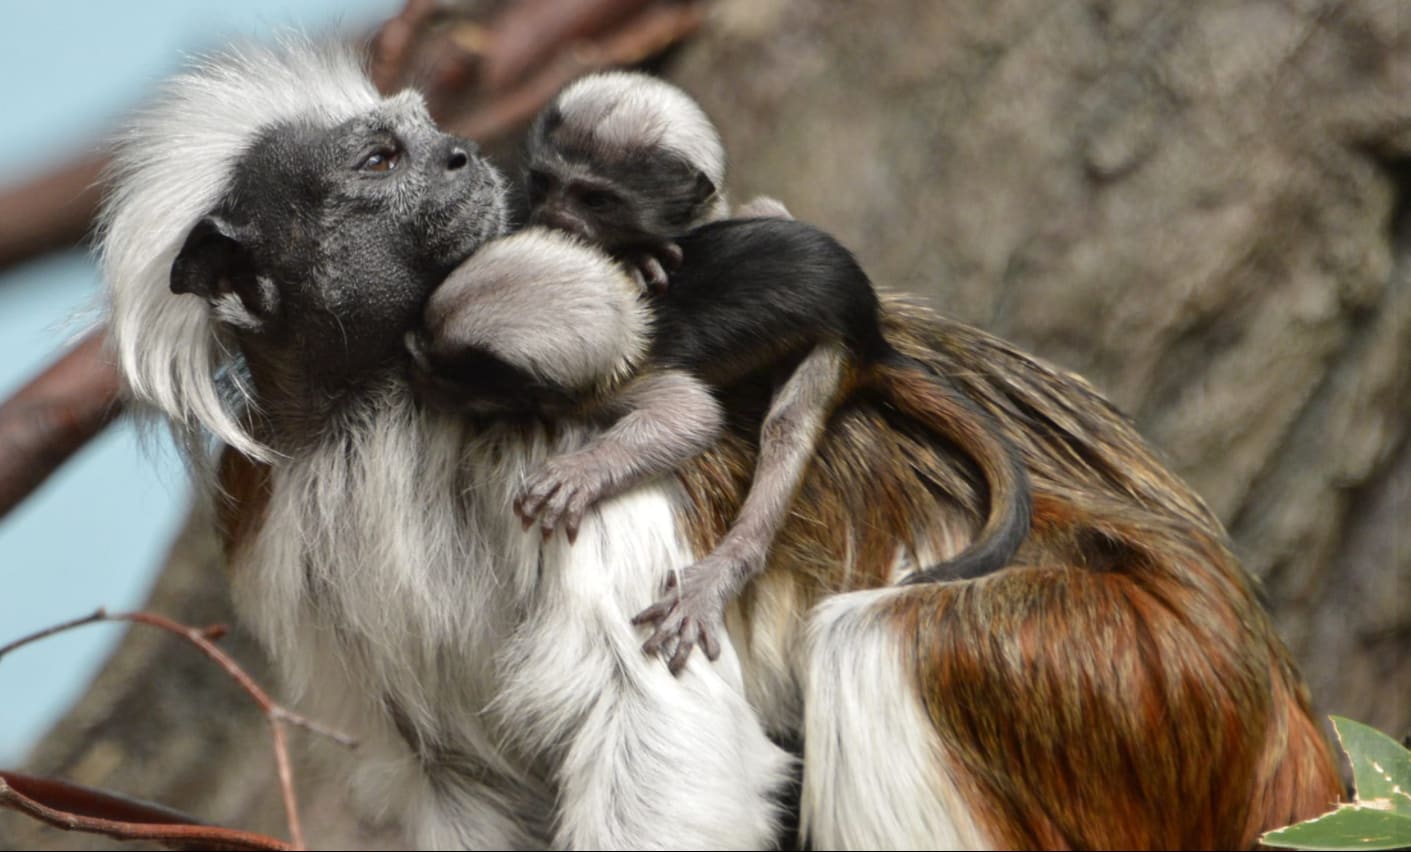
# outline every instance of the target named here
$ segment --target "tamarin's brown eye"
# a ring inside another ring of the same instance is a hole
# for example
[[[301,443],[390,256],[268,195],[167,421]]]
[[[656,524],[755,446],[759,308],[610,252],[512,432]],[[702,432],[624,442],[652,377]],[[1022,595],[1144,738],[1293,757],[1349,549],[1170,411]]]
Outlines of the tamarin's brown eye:
[[[360,171],[381,172],[388,172],[396,168],[401,156],[401,152],[392,147],[382,147],[375,150],[366,157],[358,167]]]

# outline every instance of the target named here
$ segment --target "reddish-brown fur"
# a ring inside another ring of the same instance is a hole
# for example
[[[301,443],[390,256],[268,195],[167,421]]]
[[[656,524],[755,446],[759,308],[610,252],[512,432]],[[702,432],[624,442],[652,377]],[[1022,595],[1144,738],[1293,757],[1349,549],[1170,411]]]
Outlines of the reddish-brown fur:
[[[1325,811],[1343,792],[1329,746],[1311,714],[1307,692],[1211,511],[1159,461],[1125,420],[1078,378],[1046,367],[990,336],[888,297],[886,321],[893,345],[941,371],[997,421],[1024,458],[1034,491],[1033,530],[1014,567],[973,582],[908,587],[890,601],[886,615],[908,653],[918,696],[955,765],[948,769],[982,829],[999,846],[1030,848],[1249,848],[1262,831]],[[960,517],[977,526],[984,513],[976,472],[900,413],[861,393],[838,408],[763,576],[741,596],[740,609],[748,622],[758,588],[787,574],[799,592],[799,630],[811,603],[832,594],[889,583],[898,544],[912,548],[937,517]],[[706,552],[727,529],[749,484],[759,424],[744,423],[680,475],[690,498],[681,521],[698,550]],[[228,451],[221,463],[221,482],[228,495],[219,515],[229,553],[262,522],[269,482],[261,468]]]
[[[891,298],[888,335],[903,352],[932,364],[993,415],[1025,459],[1035,495],[1031,534],[1012,568],[973,582],[909,587],[892,599],[887,615],[909,653],[919,697],[956,765],[950,768],[983,829],[1000,846],[1024,848],[1250,848],[1262,831],[1325,811],[1343,792],[1331,751],[1311,714],[1307,692],[1212,513],[1150,450],[1125,420],[1078,378],[1046,367],[992,337]],[[855,398],[836,413],[765,574],[788,573],[802,582],[804,599],[885,584],[898,540],[909,545],[931,518],[960,511],[973,525],[982,515],[973,474],[902,418]],[[685,473],[695,508],[686,519],[702,547],[709,546],[731,518],[750,464],[748,427]],[[851,570],[840,557],[851,544],[857,557]],[[754,600],[741,598],[747,621]]]

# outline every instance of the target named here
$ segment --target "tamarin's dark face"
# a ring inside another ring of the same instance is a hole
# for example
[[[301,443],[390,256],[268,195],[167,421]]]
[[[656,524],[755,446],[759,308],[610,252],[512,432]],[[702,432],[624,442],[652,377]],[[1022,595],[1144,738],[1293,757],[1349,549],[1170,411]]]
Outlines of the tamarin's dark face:
[[[692,228],[718,190],[701,170],[675,153],[651,146],[611,145],[565,126],[555,109],[549,109],[530,132],[525,189],[531,223],[568,231],[612,252],[674,238]]]
[[[277,125],[261,133],[240,159],[223,201],[191,231],[171,270],[172,291],[204,296],[256,360],[262,353],[300,364],[315,385],[345,382],[400,355],[403,334],[414,324],[429,293],[462,260],[505,228],[504,182],[470,142],[438,131],[417,97],[392,98],[373,111],[330,128],[306,122]]]

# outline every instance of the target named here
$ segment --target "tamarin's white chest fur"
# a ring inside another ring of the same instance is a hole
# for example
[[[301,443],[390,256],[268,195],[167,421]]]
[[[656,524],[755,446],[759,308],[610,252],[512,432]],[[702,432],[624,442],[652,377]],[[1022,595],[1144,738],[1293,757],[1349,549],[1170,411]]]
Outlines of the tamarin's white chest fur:
[[[286,682],[313,717],[361,737],[355,786],[365,800],[408,821],[422,846],[547,843],[550,828],[522,815],[536,811],[547,815],[564,782],[582,784],[596,762],[608,779],[616,761],[636,762],[635,775],[719,760],[721,780],[748,776],[758,783],[720,784],[718,805],[742,813],[741,844],[766,832],[774,808],[764,787],[777,784],[790,759],[768,739],[747,702],[739,659],[729,647],[714,664],[699,657],[679,679],[643,651],[630,616],[651,602],[667,572],[693,560],[673,510],[682,495],[674,478],[653,481],[604,503],[585,519],[576,544],[523,529],[510,504],[521,481],[550,453],[574,449],[589,437],[585,428],[564,426],[553,437],[522,427],[493,427],[479,433],[451,418],[424,412],[405,398],[384,406],[333,445],[274,467],[266,523],[234,557],[236,605],[279,663]],[[668,795],[637,805],[689,824],[701,803],[670,805]],[[641,788],[669,790],[677,779],[664,777]],[[791,690],[776,683],[765,691],[781,697]],[[754,767],[741,776],[729,767]]]

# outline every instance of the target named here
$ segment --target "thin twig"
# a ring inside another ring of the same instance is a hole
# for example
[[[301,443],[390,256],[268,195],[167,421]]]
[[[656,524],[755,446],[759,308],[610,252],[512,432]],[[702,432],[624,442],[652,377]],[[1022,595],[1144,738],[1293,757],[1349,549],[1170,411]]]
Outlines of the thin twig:
[[[415,50],[438,9],[437,3],[432,0],[407,0],[402,11],[382,24],[371,40],[371,55],[370,74],[376,87],[384,93],[390,94],[406,84],[409,74],[409,67]]]
[[[59,829],[86,832],[127,840],[148,840],[183,849],[276,850],[293,850],[303,848],[265,835],[197,823],[187,824],[172,822],[139,822],[101,818],[53,808],[20,792],[10,781],[18,783],[24,776],[14,776],[0,773],[0,806],[17,811]],[[95,791],[92,795],[103,796]]]
[[[452,132],[483,142],[499,138],[524,125],[564,86],[581,75],[601,70],[638,64],[674,45],[699,28],[704,19],[704,6],[700,3],[651,5],[601,39],[577,43],[560,53],[559,58],[511,90],[506,91],[451,125]]]
[[[154,613],[142,612],[110,614],[102,607],[92,614],[40,630],[0,647],[0,657],[20,647],[62,632],[93,623],[121,621],[148,625],[184,638],[222,668],[260,708],[270,725],[275,760],[291,839],[295,848],[306,849],[299,817],[283,723],[294,724],[334,740],[348,747],[357,746],[354,739],[312,721],[277,704],[232,657],[213,644],[210,637],[224,632],[223,624],[195,629]]]
[[[71,247],[79,243],[89,231],[91,221],[98,207],[101,194],[100,178],[108,166],[108,158],[94,152],[24,184],[0,190],[0,269],[4,269],[57,250]]]
[[[107,616],[106,610],[100,607],[92,614],[45,628],[20,638],[0,647],[0,659],[16,649],[60,633],[85,625],[105,620]]]
[[[653,4],[656,0],[522,0],[508,5],[489,27],[489,48],[485,55],[480,84],[484,91],[493,92],[504,90],[522,81],[529,70],[546,64],[556,51],[611,30]]]
[[[53,471],[119,414],[123,407],[119,397],[120,382],[117,371],[103,352],[103,333],[95,330],[9,398],[0,402],[0,518],[35,490]]]

